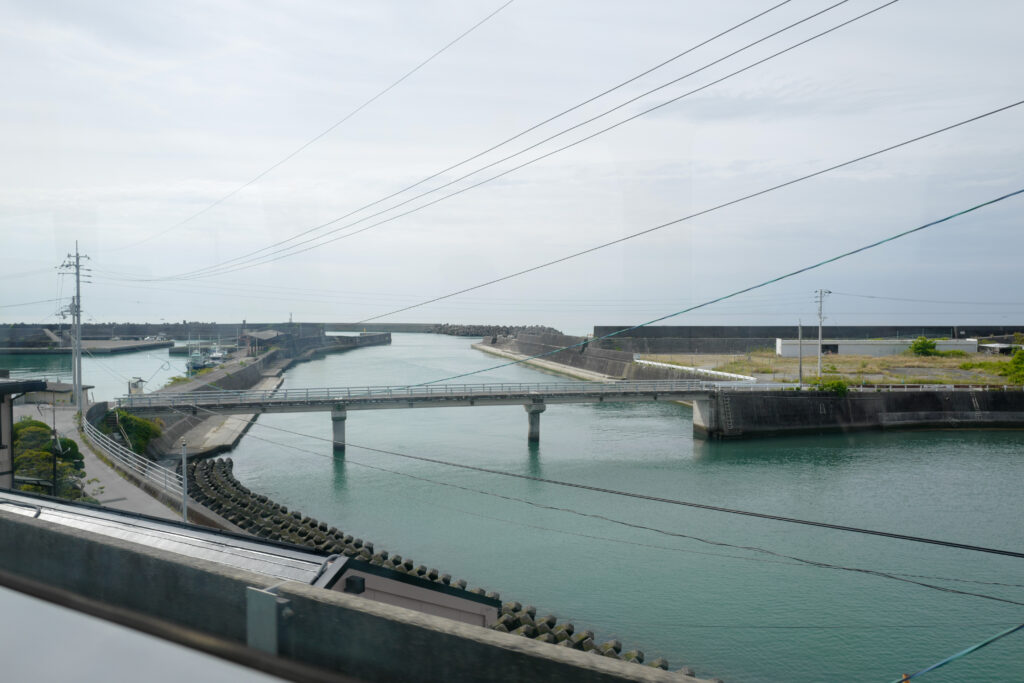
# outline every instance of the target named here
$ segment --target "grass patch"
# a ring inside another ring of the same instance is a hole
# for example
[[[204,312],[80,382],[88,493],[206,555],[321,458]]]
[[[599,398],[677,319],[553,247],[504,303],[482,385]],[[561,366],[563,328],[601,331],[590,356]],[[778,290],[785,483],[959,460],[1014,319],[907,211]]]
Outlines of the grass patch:
[[[891,356],[829,355],[823,357],[822,374],[837,376],[852,385],[893,384],[961,384],[996,385],[1024,383],[1024,377],[1015,381],[1006,361],[993,360],[990,355],[979,353],[966,353],[958,350],[930,356],[915,356],[908,352]],[[754,351],[743,354],[653,354],[640,356],[645,359],[744,375],[771,375],[775,381],[794,380],[799,376],[799,358],[780,358],[771,351]],[[803,377],[805,382],[814,379],[817,373],[817,356],[808,354],[803,357]],[[1024,360],[1021,369],[1024,376]]]

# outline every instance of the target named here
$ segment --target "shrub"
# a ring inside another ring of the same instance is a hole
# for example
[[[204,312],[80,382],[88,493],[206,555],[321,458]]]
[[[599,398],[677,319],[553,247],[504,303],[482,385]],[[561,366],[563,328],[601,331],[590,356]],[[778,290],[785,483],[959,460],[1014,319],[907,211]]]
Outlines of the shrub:
[[[162,431],[159,425],[152,421],[138,417],[122,410],[117,410],[117,417],[122,428],[130,441],[132,450],[140,455],[144,453],[150,441],[161,436]]]
[[[917,356],[929,356],[936,355],[936,342],[920,335],[910,346],[910,351]]]
[[[1010,382],[1017,384],[1024,384],[1024,348],[1016,351],[1011,361],[1007,364],[1006,375]]]
[[[44,425],[42,426],[32,426],[24,427],[15,433],[14,444],[16,451],[47,450],[52,446],[53,440],[52,430]]]
[[[844,396],[848,394],[849,390],[849,386],[847,382],[841,379],[819,377],[811,383],[818,390],[833,393],[839,396]]]
[[[37,478],[49,481],[53,473],[55,446],[52,430],[45,423],[27,418],[23,418],[14,425],[14,454],[13,463],[16,476]],[[82,456],[75,442],[67,438],[59,438],[56,495],[66,498],[77,499],[82,497],[81,480],[84,474]],[[49,487],[32,484],[19,485],[20,490],[43,493],[50,493]]]

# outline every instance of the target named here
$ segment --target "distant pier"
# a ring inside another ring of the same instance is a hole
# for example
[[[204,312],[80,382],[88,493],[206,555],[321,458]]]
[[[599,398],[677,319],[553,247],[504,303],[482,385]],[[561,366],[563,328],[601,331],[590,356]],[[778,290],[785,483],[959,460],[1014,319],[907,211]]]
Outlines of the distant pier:
[[[83,351],[92,355],[101,354],[114,354],[173,347],[175,342],[168,340],[159,341],[149,340],[82,340]],[[73,348],[64,346],[46,347],[22,346],[18,347],[0,347],[0,354],[19,355],[41,354],[48,355],[72,355]]]

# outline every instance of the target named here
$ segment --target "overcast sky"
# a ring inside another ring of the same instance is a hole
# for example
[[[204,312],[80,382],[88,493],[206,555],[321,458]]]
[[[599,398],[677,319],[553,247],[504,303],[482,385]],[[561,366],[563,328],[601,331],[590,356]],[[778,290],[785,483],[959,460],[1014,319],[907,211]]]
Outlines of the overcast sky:
[[[387,93],[258,181],[183,224],[330,127],[495,10],[505,2],[0,2],[0,235],[0,322],[56,323],[57,302],[12,306],[70,295],[74,284],[54,271],[77,240],[94,271],[82,294],[86,321],[360,320],[477,284],[651,227],[1024,99],[1024,5],[1006,1],[902,0],[846,27],[569,149],[404,217],[272,263],[198,279],[182,275],[245,255],[349,214],[493,146],[777,4],[778,0],[719,2],[679,0],[617,2],[516,0]],[[399,322],[539,323],[579,333],[597,324],[635,324],[711,299],[1024,187],[1023,105],[879,157],[537,272],[387,318]],[[664,324],[782,324],[815,322],[814,289],[831,289],[825,313],[833,324],[1024,323],[1024,293],[1020,292],[1023,198],[1015,198],[891,244]],[[435,179],[301,238],[337,237],[469,186],[708,83],[885,2],[850,0],[808,22],[508,161],[375,218],[365,218],[507,156],[689,72],[830,5],[822,0],[793,1],[605,97]]]

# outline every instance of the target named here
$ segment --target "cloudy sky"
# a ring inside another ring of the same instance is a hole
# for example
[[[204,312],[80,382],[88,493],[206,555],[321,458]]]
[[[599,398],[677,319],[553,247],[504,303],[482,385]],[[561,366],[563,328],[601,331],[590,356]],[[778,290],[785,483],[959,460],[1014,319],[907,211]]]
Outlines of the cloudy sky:
[[[74,286],[54,270],[77,241],[93,271],[82,295],[86,321],[362,320],[500,277],[665,223],[1024,99],[1024,6],[1006,1],[903,0],[732,77],[740,69],[877,7],[887,0],[850,0],[723,60],[729,54],[837,2],[794,0],[593,102],[487,153],[490,148],[776,5],[780,0],[722,2],[561,0],[368,2],[16,2],[0,1],[0,236],[0,322],[55,323],[59,302]],[[540,323],[579,333],[596,324],[640,323],[771,278],[1024,187],[1024,105],[857,164],[545,269],[383,319],[410,322]],[[1020,293],[1023,197],[1008,200],[897,242],[668,322],[679,324],[787,324],[815,319],[814,289],[832,289],[825,311],[834,324],[1024,324],[1024,293]],[[491,18],[289,160],[251,181],[356,110],[500,7]],[[555,151],[674,98],[681,98],[563,151]],[[552,154],[480,186],[469,187],[548,153]],[[481,152],[470,162],[395,194]]]

